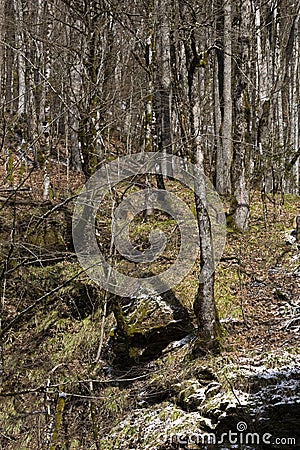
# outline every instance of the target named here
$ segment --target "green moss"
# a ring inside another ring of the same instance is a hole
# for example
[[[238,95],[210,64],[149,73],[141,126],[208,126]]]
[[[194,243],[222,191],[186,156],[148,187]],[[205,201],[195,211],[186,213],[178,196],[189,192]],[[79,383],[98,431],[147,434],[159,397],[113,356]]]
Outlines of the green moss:
[[[95,322],[89,317],[79,322],[78,321],[75,331],[73,326],[68,333],[64,332],[62,335],[62,343],[61,341],[62,348],[60,352],[60,358],[64,355],[64,359],[71,359],[75,352],[82,351],[94,351],[97,345],[98,339],[98,334],[95,330],[99,330],[99,325]]]
[[[13,149],[10,147],[8,150],[8,154],[6,162],[6,168],[7,178],[9,182],[13,183],[13,168],[14,164],[13,153]]]
[[[232,317],[235,318],[241,318],[241,310],[240,301],[238,295],[237,286],[239,286],[239,281],[238,268],[236,264],[233,268],[232,265],[229,271],[226,265],[220,264],[217,268],[216,272],[215,293],[216,302],[219,313],[220,318]]]
[[[208,60],[208,56],[207,52],[203,52],[202,54],[198,55],[195,62],[197,67],[205,68],[207,65]]]
[[[35,316],[36,327],[38,332],[45,331],[46,331],[50,328],[55,324],[57,323],[58,317],[58,312],[54,310],[55,311],[50,311],[44,318],[43,320],[39,321],[37,318],[37,316]]]
[[[135,359],[139,356],[140,350],[139,348],[135,347],[130,347],[129,350],[129,357],[133,359]]]
[[[43,153],[42,149],[39,147],[36,153],[36,159],[37,163],[41,166],[44,164],[45,160],[45,155]]]
[[[62,393],[60,393],[58,398],[56,408],[56,410],[54,422],[54,426],[50,445],[49,450],[56,450],[57,447],[60,430],[66,399],[66,395]]]

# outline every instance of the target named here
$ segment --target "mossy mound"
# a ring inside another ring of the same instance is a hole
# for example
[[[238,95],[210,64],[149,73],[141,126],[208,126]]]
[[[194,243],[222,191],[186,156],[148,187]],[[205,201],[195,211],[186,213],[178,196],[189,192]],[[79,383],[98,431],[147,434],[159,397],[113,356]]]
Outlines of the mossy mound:
[[[194,331],[194,327],[187,311],[181,304],[171,291],[159,295],[149,291],[149,292],[139,294],[135,299],[124,298],[115,304],[114,310],[117,321],[117,327],[111,333],[111,338],[110,345],[115,355],[116,363],[121,359],[123,364],[125,359],[130,363],[142,363],[159,357],[164,349],[172,342],[183,338]]]

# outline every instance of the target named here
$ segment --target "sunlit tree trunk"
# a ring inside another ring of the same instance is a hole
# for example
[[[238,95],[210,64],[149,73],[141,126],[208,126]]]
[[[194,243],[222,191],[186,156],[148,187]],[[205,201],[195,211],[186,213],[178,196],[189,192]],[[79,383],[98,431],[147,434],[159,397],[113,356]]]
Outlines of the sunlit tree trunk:
[[[97,89],[99,61],[98,60],[98,46],[101,46],[98,22],[95,16],[96,12],[91,9],[88,10],[86,21],[86,27],[85,31],[87,35],[87,39],[85,45],[86,54],[84,56],[83,67],[85,74],[86,91],[87,97],[84,102],[84,106],[81,112],[78,132],[82,158],[83,164],[82,162],[83,171],[88,178],[96,169],[98,160],[97,147],[97,129],[96,125],[97,119],[97,111],[99,99]]]
[[[15,21],[15,6],[13,1],[5,1],[5,13],[6,19],[4,23],[5,35],[4,43],[5,47],[5,57],[4,61],[5,65],[5,80],[6,94],[5,98],[6,104],[6,109],[9,113],[13,113],[13,102],[12,102],[14,91],[14,74],[16,59],[16,55],[15,48],[16,44]],[[3,43],[0,44],[3,46]]]
[[[193,305],[198,325],[198,334],[194,349],[195,354],[204,354],[209,351],[219,351],[219,321],[215,303],[214,286],[214,266],[213,249],[210,218],[209,219],[206,202],[206,187],[203,177],[195,183],[195,202],[200,241],[200,259],[201,273],[196,294]],[[188,94],[190,133],[190,150],[192,161],[199,169],[204,174],[204,161],[200,131],[201,104],[200,97],[200,61],[199,46],[196,33],[193,29],[190,36],[190,42],[186,44],[185,48],[186,52],[186,66],[188,70]]]
[[[157,67],[157,88],[156,90],[158,98],[157,105],[158,103],[158,128],[160,139],[160,150],[168,153],[172,153],[172,132],[171,113],[172,91],[171,66],[170,53],[170,23],[169,25],[170,7],[169,0],[157,0],[157,13],[158,17],[156,47],[156,57],[158,62]]]
[[[247,229],[248,225],[249,211],[250,206],[249,201],[249,185],[250,181],[249,166],[250,151],[249,147],[250,133],[250,119],[249,86],[248,88],[250,69],[249,65],[250,57],[250,32],[251,28],[250,17],[250,4],[249,0],[243,0],[240,5],[240,9],[237,11],[240,25],[239,29],[237,30],[238,40],[236,44],[235,55],[235,70],[234,77],[235,81],[234,96],[234,116],[233,141],[234,157],[232,171],[232,185],[233,189],[231,206],[235,225],[236,228],[243,231]]]
[[[154,63],[153,58],[154,36],[154,0],[149,0],[147,12],[148,12],[147,24],[147,34],[145,46],[145,53],[147,80],[145,110],[145,131],[144,150],[147,152],[153,150],[153,93],[154,79],[153,81],[154,71],[153,65]]]
[[[3,63],[4,61],[4,55],[5,49],[3,43],[5,35],[4,27],[5,15],[5,0],[0,0],[0,48],[0,72],[1,80],[3,79],[4,71]],[[2,85],[1,87],[1,92],[2,90]]]
[[[225,0],[223,4],[224,23],[223,34],[223,84],[222,88],[223,104],[223,116],[221,132],[222,144],[219,149],[220,153],[217,154],[216,175],[216,186],[219,193],[227,195],[231,194],[231,175],[232,153],[232,70],[232,23],[231,0]]]
[[[300,192],[299,188],[300,184],[300,155],[298,154],[300,149],[299,130],[300,116],[298,107],[300,99],[299,85],[300,81],[300,75],[299,60],[300,56],[299,47],[299,39],[296,38],[293,58],[295,62],[294,66],[290,66],[289,70],[290,76],[290,140],[292,149],[296,159],[293,166],[290,169],[288,166],[288,172],[287,189],[289,193],[297,194]],[[299,21],[297,17],[295,24],[295,34],[298,35],[299,31]],[[290,156],[291,160],[294,158]]]

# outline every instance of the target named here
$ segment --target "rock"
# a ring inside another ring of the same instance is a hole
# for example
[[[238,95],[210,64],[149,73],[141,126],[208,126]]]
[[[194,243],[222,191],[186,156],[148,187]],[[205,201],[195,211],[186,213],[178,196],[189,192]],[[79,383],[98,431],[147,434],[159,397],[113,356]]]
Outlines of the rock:
[[[230,383],[220,384],[209,368],[201,367],[188,379],[172,385],[173,393],[167,399],[153,405],[149,404],[147,408],[142,405],[136,410],[129,411],[127,416],[111,430],[108,437],[100,441],[104,448],[151,450],[197,449],[211,450],[216,449],[227,450],[240,447],[245,450],[294,448],[298,450],[300,443],[299,428],[300,406],[299,394],[300,386],[300,360],[296,359],[295,364],[291,367],[285,365],[278,368],[269,368],[258,356],[257,360],[247,358],[242,362],[242,358],[230,366]],[[282,445],[264,446],[263,437],[279,438]],[[286,445],[287,439],[294,439],[290,446]],[[212,379],[210,380],[199,380],[197,376]],[[241,446],[229,439],[238,439]],[[159,390],[159,385],[155,385],[154,390]],[[220,372],[217,376],[221,379]]]
[[[210,381],[217,381],[217,377],[216,376],[208,367],[204,366],[202,366],[195,372],[198,380],[202,383],[200,384],[208,384],[212,382]]]
[[[296,242],[296,234],[295,230],[291,229],[293,230],[287,230],[283,232],[282,233],[284,239],[286,244],[289,245],[294,245]]]
[[[295,438],[298,444],[300,444],[299,420],[300,416],[300,373],[299,366],[294,368],[288,367],[283,367],[279,369],[267,369],[264,367],[259,368],[256,372],[249,376],[250,387],[249,406],[250,417],[255,421],[258,415],[260,417],[255,426],[261,434],[266,430],[275,436]]]
[[[234,401],[227,402],[223,398],[219,408],[225,412],[218,419],[217,432],[221,434],[229,429],[236,430],[241,422],[245,425],[246,430],[255,432],[261,438],[267,433],[271,436],[283,441],[287,438],[294,440],[291,448],[299,448],[300,442],[299,417],[300,417],[300,375],[299,358],[290,356],[289,366],[283,365],[279,368],[268,368],[261,359],[244,361],[245,366],[240,366],[239,372],[233,373],[230,379],[233,386],[238,403]],[[274,448],[283,448],[274,444]],[[219,394],[213,399],[214,403]]]
[[[176,397],[176,402],[186,411],[196,411],[206,398],[205,392],[206,388],[201,385],[196,379],[191,379],[175,385]]]
[[[193,332],[183,338],[178,341],[172,342],[163,350],[163,355],[164,355],[172,351],[179,349],[183,347],[187,347],[192,343],[195,338],[196,334],[195,331],[197,330],[193,330]]]
[[[205,394],[207,399],[213,397],[218,393],[219,393],[222,387],[222,386],[220,383],[216,382],[212,382],[206,387]]]
[[[193,332],[194,328],[188,313],[171,291],[165,293],[160,295],[150,291],[141,293],[135,298],[122,298],[114,310],[117,321],[117,326],[111,333],[111,338],[109,344],[110,348],[113,352],[116,364],[120,361],[124,367],[124,362],[126,359],[129,365],[133,364],[146,362],[161,356],[164,349],[172,342],[181,340]]]
[[[179,408],[167,402],[161,404],[159,408],[144,409],[142,408],[129,414],[118,426],[114,428],[108,437],[101,440],[101,448],[115,448],[119,450],[137,449],[142,450],[156,450],[179,449],[183,447],[178,446],[178,441],[188,440],[191,435],[197,436],[201,431],[199,421],[201,418],[198,412],[186,413]],[[196,448],[186,446],[183,448]]]
[[[176,400],[183,409],[187,411],[193,411],[200,410],[202,405],[210,398],[214,396],[221,391],[222,385],[217,382],[212,382],[204,386],[195,379],[190,379],[192,380],[187,380],[174,386],[176,394]]]

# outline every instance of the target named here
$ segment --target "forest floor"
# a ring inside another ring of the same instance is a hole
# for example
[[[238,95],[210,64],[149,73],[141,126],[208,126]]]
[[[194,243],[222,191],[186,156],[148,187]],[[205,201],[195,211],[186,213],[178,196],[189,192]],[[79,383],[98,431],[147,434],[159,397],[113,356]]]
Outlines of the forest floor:
[[[85,410],[92,395],[88,383],[99,342],[102,303],[105,293],[83,274],[71,283],[63,284],[81,269],[71,251],[67,248],[66,211],[46,214],[59,203],[78,192],[84,183],[83,177],[73,172],[66,175],[65,170],[53,168],[51,202],[41,200],[43,180],[41,171],[34,171],[24,185],[29,190],[20,192],[14,198],[9,190],[17,181],[10,179],[2,183],[0,229],[1,263],[5,264],[10,250],[13,256],[9,263],[9,275],[2,279],[6,289],[2,293],[2,325],[9,323],[23,310],[38,300],[37,306],[5,334],[3,353],[4,364],[0,397],[2,405],[0,416],[0,448],[15,449],[29,449],[44,448],[42,444],[58,390],[68,391],[68,414],[63,421],[69,444],[58,448],[93,448],[93,418]],[[287,242],[294,218],[300,211],[299,196],[285,195],[282,203],[282,196],[267,197],[265,216],[260,196],[257,192],[252,192],[249,230],[242,234],[228,227],[226,247],[216,272],[216,299],[223,330],[221,357],[215,359],[210,356],[198,363],[212,365],[228,363],[244,357],[264,358],[267,354],[278,359],[285,354],[295,355],[299,353],[300,323],[300,254],[298,246]],[[120,372],[117,376],[128,378],[148,375],[139,388],[150,392],[188,375],[196,363],[185,364],[181,359],[183,355],[179,354],[169,355],[127,373]],[[102,431],[107,433],[112,425],[120,420],[135,405],[134,396],[139,387],[137,380],[133,386],[124,387],[102,385],[97,403]],[[197,286],[197,270],[193,270],[173,291],[192,314],[192,305]],[[164,264],[170,264],[175,246],[171,245],[165,258],[150,270],[161,270]],[[114,321],[111,314],[106,321],[104,338],[108,339]],[[141,245],[150,225],[141,222],[138,229],[142,236]],[[173,223],[159,216],[164,231],[173,229]],[[99,371],[96,376],[109,380],[109,368],[107,372]],[[110,211],[103,208],[101,218],[110,217]],[[13,223],[17,230],[13,242],[11,235]],[[73,201],[68,202],[69,218],[72,213]],[[156,373],[163,373],[163,381],[157,381]],[[42,262],[50,258],[55,258],[51,264]],[[109,237],[105,236],[105,245],[109,245]],[[3,197],[17,200],[5,202]],[[39,301],[47,293],[46,301]],[[130,266],[133,274],[137,268]],[[54,291],[60,284],[62,289]],[[141,239],[133,234],[135,240]]]
[[[233,295],[232,304],[233,308],[237,308],[239,319],[228,332],[226,339],[231,350],[240,354],[252,352],[262,353],[272,350],[284,350],[297,351],[299,340],[300,321],[299,317],[300,295],[300,258],[299,247],[295,244],[288,242],[290,232],[293,227],[293,219],[299,212],[299,198],[291,196],[285,196],[284,206],[277,207],[269,203],[268,221],[264,223],[261,203],[259,197],[254,195],[252,203],[250,226],[248,231],[241,235],[234,233],[227,233],[227,243],[223,257],[234,256],[238,258],[240,266],[235,262],[222,262],[217,270],[217,293],[220,299],[220,309],[224,311],[224,291],[226,285],[230,295]],[[218,281],[218,271],[222,274]],[[229,281],[233,277],[236,281]],[[224,284],[221,282],[224,275]]]

